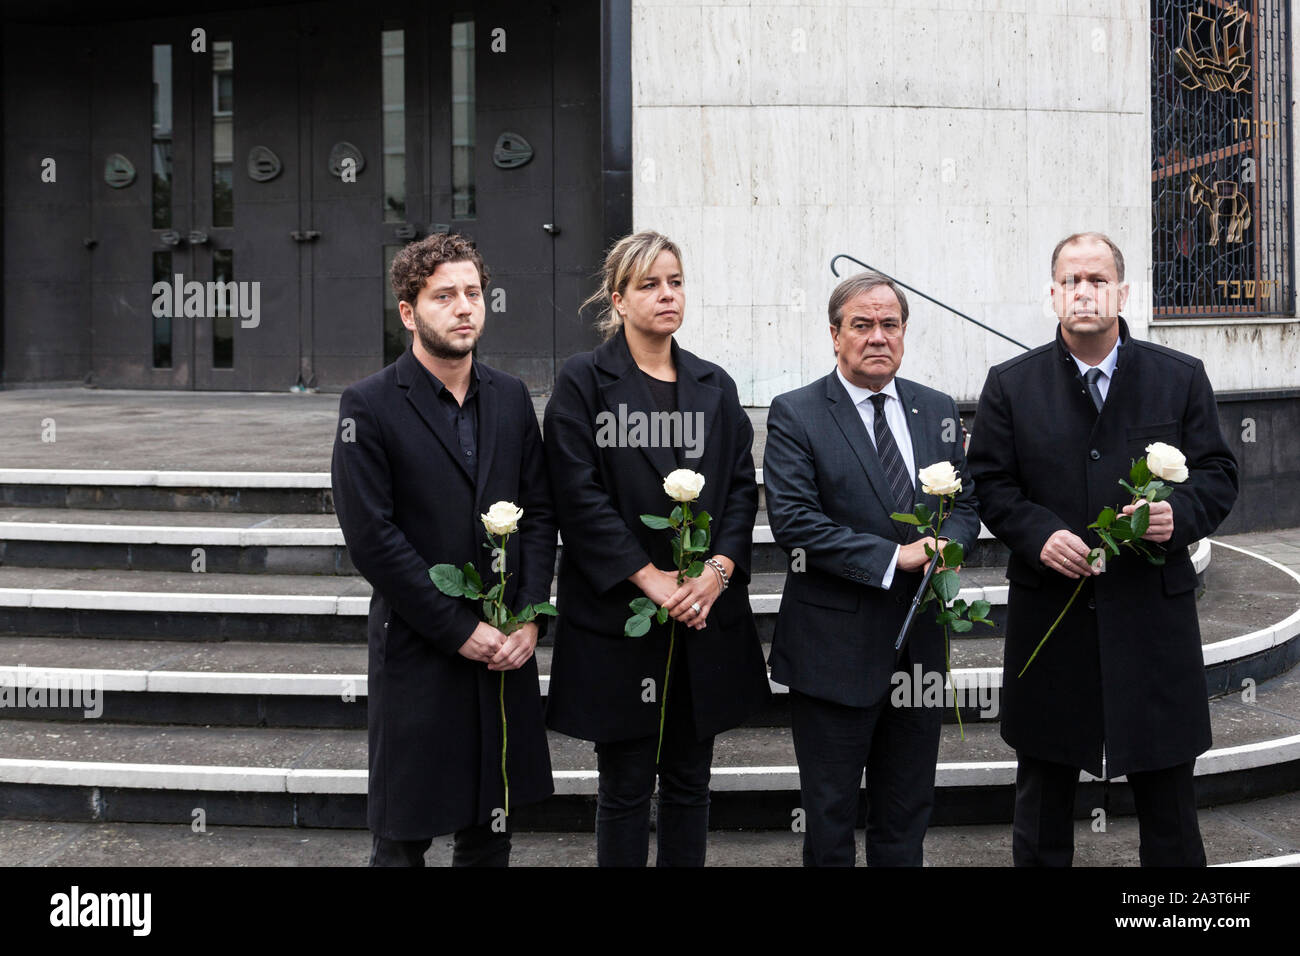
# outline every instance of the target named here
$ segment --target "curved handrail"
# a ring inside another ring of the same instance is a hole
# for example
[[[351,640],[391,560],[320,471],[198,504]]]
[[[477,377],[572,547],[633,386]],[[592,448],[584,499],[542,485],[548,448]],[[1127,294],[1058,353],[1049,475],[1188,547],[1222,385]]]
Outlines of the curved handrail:
[[[896,284],[914,293],[972,323],[1026,350],[1031,347],[968,315],[887,274],[881,270],[867,264],[849,254],[838,254],[831,259],[830,267],[833,274],[838,278],[839,274],[836,268],[836,263],[840,258],[848,259],[866,268],[884,275]]]

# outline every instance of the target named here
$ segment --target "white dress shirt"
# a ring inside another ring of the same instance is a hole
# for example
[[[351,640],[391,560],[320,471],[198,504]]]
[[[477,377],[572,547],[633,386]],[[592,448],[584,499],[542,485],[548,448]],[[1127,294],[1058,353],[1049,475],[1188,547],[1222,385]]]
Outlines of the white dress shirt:
[[[1117,363],[1118,350],[1120,343],[1118,336],[1116,342],[1109,354],[1096,366],[1090,366],[1071,353],[1071,357],[1076,364],[1081,375],[1085,375],[1089,368],[1097,367],[1102,373],[1097,382],[1098,387],[1104,404],[1107,396],[1113,373]]]
[[[870,399],[873,395],[882,394],[887,396],[884,406],[885,420],[890,429],[904,465],[915,484],[916,474],[913,446],[905,410],[898,395],[895,382],[893,378],[878,392],[857,386],[847,379],[837,365],[836,375],[854,403],[874,448],[875,444],[875,408]],[[887,589],[891,586],[900,548],[896,549],[882,580],[881,587]],[[1115,365],[1112,359],[1111,368]]]

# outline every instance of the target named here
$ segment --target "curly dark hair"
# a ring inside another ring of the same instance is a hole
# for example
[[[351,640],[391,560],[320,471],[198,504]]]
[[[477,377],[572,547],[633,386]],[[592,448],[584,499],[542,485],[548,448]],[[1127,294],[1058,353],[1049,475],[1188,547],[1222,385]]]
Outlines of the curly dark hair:
[[[480,279],[480,286],[486,290],[489,280],[489,272],[473,241],[459,234],[438,233],[408,244],[397,253],[393,261],[390,273],[391,286],[398,301],[405,301],[414,305],[426,281],[439,265],[447,262],[470,261],[476,266]]]

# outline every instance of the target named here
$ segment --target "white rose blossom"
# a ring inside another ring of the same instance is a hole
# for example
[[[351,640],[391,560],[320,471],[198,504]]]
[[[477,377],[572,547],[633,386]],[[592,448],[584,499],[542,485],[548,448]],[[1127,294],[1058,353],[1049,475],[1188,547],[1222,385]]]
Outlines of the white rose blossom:
[[[954,495],[960,493],[962,486],[961,480],[951,462],[941,461],[920,470],[917,475],[922,485],[922,489],[925,494],[940,495]]]
[[[677,469],[668,474],[664,480],[663,487],[666,494],[675,501],[683,503],[694,501],[698,498],[705,483],[705,477],[699,473],[686,469]]]
[[[1162,442],[1156,442],[1146,446],[1146,457],[1147,465],[1152,475],[1165,481],[1176,483],[1184,482],[1189,477],[1184,454],[1177,448]]]
[[[489,534],[498,535],[512,534],[517,531],[518,521],[522,518],[523,510],[510,501],[499,501],[490,506],[489,511],[481,516],[482,521]]]

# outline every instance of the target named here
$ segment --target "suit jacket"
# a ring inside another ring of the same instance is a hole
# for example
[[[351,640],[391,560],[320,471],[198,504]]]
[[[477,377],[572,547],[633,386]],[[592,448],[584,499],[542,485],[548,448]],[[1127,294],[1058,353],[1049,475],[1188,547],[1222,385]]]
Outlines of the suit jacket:
[[[511,500],[524,509],[518,533],[508,538],[506,604],[513,609],[548,599],[556,546],[556,532],[535,411],[523,381],[478,363],[478,481],[472,482],[456,435],[440,406],[432,380],[409,349],[396,362],[346,389],[340,400],[340,425],[333,448],[332,478],[335,509],[353,563],[374,588],[368,620],[369,827],[376,834],[392,839],[421,839],[490,821],[494,809],[502,806],[500,674],[457,653],[482,617],[474,601],[442,595],[426,573],[433,564],[474,562],[485,582],[497,579],[480,516],[494,501]],[[511,807],[544,800],[553,790],[535,658],[521,668],[504,674]]]
[[[1172,767],[1195,758],[1211,745],[1206,683],[1195,598],[1197,581],[1187,546],[1218,528],[1237,498],[1236,462],[1221,434],[1214,393],[1199,359],[1129,336],[1127,324],[1120,318],[1123,342],[1104,406],[1098,414],[1058,329],[1056,340],[992,368],[981,395],[969,452],[984,522],[1012,551],[1007,570],[1010,585],[1001,710],[1001,736],[1021,753],[1102,773],[1103,741],[1108,775]],[[1053,532],[1066,527],[1095,547],[1101,542],[1087,527],[1104,507],[1127,504],[1131,497],[1117,483],[1155,440],[1177,446],[1186,455],[1189,479],[1173,488],[1174,531],[1161,568],[1125,549],[1085,588],[1022,679],[1016,677],[1079,583],[1041,565],[1041,548]]]
[[[643,682],[649,677],[659,689],[665,672],[671,621],[636,639],[623,636],[630,600],[644,595],[626,578],[650,562],[664,571],[674,568],[670,531],[648,529],[639,519],[642,514],[668,515],[675,503],[663,491],[664,476],[679,467],[672,447],[633,446],[631,428],[624,443],[598,440],[599,418],[630,421],[657,409],[621,331],[592,352],[576,355],[563,366],[544,415],[547,462],[563,539],[557,589],[558,609],[547,708],[547,725],[571,736],[597,741],[630,739],[659,733],[659,697],[646,695]],[[705,630],[677,629],[676,649],[692,694],[695,730],[701,739],[738,725],[765,705],[771,692],[747,594],[758,493],[752,456],[753,426],[740,404],[734,381],[719,367],[681,348],[672,342],[679,410],[703,425],[702,455],[684,459],[684,467],[705,475],[706,482],[692,512],[708,511],[712,518],[709,554],[723,554],[736,562],[730,585],[710,610]]]
[[[823,378],[772,400],[763,470],[773,539],[791,555],[771,652],[772,679],[811,696],[854,707],[872,706],[888,693],[895,663],[894,642],[923,574],[896,569],[890,589],[881,586],[896,546],[919,539],[916,528],[891,520],[894,500],[882,464],[855,405],[833,371]],[[917,470],[940,461],[952,462],[962,478],[962,489],[940,533],[970,550],[978,539],[975,492],[966,468],[960,417],[954,400],[940,392],[898,377],[895,381],[908,423]],[[943,673],[945,662],[942,634],[929,608],[919,615],[908,641],[911,660],[929,671]],[[937,512],[938,498],[923,494],[918,480],[915,499]]]

